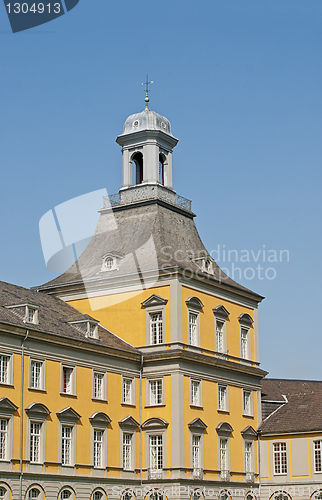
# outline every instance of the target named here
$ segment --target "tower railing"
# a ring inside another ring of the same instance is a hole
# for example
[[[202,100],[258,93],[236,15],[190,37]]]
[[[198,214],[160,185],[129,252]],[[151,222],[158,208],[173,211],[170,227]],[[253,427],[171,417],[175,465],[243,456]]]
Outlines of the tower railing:
[[[106,196],[103,197],[103,208],[110,208],[152,200],[160,200],[186,211],[191,212],[192,210],[192,202],[188,199],[178,195],[172,190],[160,185],[140,185],[138,186],[134,186],[118,193]]]

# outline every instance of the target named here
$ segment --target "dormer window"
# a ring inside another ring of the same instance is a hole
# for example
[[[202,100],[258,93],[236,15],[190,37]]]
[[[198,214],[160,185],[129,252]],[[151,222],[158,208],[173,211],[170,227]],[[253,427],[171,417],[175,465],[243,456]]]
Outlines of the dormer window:
[[[98,338],[98,322],[86,320],[80,320],[82,321],[77,321],[69,322],[69,324],[73,326],[83,333],[85,337],[92,338]]]
[[[211,258],[207,256],[203,257],[201,257],[194,259],[195,263],[200,267],[201,271],[211,274],[213,274],[214,270],[213,269],[213,262]]]
[[[30,323],[36,323],[37,310],[34,308],[27,306],[27,317],[26,321]]]
[[[29,323],[38,324],[38,306],[29,304],[18,304],[16,305],[8,306],[4,306],[8,309],[9,309],[17,315],[25,322]]]
[[[114,255],[108,254],[106,255],[104,255],[102,259],[102,263],[101,272],[106,272],[106,271],[110,272],[111,271],[118,270],[118,264],[119,258]]]
[[[114,266],[114,259],[111,257],[107,257],[105,260],[105,266],[107,270],[112,270]]]

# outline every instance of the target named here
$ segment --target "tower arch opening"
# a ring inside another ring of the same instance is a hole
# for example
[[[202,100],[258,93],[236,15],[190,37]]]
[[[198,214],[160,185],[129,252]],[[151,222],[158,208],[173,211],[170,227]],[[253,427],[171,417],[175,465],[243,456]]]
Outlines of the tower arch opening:
[[[141,152],[137,152],[133,154],[131,159],[132,163],[132,183],[133,185],[140,184],[143,182],[143,155]]]
[[[164,154],[160,153],[159,154],[159,181],[161,185],[164,185],[165,181],[165,161],[166,159]]]

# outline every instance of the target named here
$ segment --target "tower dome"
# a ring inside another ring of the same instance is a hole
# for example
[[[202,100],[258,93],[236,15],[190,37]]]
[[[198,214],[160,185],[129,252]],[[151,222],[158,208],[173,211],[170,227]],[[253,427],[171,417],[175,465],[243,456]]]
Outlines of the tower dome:
[[[135,132],[146,130],[151,130],[160,131],[172,136],[170,122],[167,118],[151,110],[147,106],[142,112],[133,114],[129,116],[126,120],[124,124],[122,136]]]

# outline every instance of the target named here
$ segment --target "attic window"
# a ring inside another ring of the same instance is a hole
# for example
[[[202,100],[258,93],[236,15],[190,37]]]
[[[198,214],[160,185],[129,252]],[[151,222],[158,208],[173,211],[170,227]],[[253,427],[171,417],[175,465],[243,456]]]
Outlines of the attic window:
[[[114,266],[114,259],[111,257],[109,257],[105,259],[105,266],[107,270],[112,270]]]
[[[213,274],[213,261],[208,257],[204,257],[195,259],[194,260],[199,267],[200,267],[202,271],[211,274]]]
[[[5,306],[7,309],[11,309],[13,313],[14,313],[21,318],[25,322],[29,323],[38,324],[38,306],[29,304],[17,304],[19,305]]]
[[[75,327],[85,335],[85,337],[94,338],[98,339],[98,322],[91,321],[85,320],[81,320],[83,321],[77,321],[69,322],[70,325]]]
[[[117,270],[118,270],[118,259],[113,255],[109,254],[102,257],[102,263],[101,272],[103,272]]]

